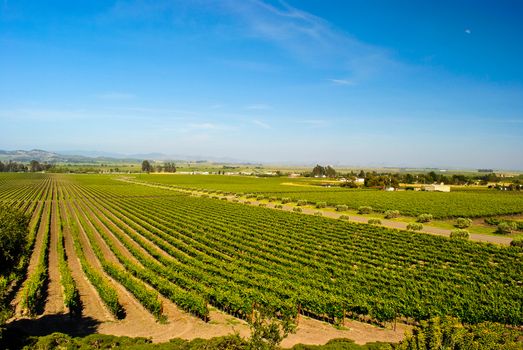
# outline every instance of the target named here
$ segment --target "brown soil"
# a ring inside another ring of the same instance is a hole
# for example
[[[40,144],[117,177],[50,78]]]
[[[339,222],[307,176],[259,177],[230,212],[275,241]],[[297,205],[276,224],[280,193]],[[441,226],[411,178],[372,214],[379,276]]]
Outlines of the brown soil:
[[[126,313],[126,318],[118,323],[126,323],[126,320],[133,320],[138,323],[139,327],[143,327],[147,328],[147,324],[155,323],[154,317],[146,310],[143,307],[127,290],[117,282],[110,277],[106,275],[107,279],[111,281],[116,290],[120,302],[124,308]],[[100,273],[103,273],[103,269],[94,252],[82,227],[79,222],[78,223],[80,234],[80,238],[84,253],[88,262],[92,264]],[[73,214],[74,219],[78,221],[77,217]],[[113,259],[117,259],[110,252]],[[109,259],[109,256],[105,257]]]
[[[71,271],[72,276],[75,281],[77,288],[79,292],[82,305],[82,316],[89,317],[101,321],[113,321],[114,318],[105,306],[96,291],[94,287],[88,280],[83,271],[79,260],[73,245],[73,239],[67,225],[64,225],[64,243],[68,261],[68,265]],[[65,206],[62,206],[62,213],[64,213]]]
[[[56,248],[58,243],[58,230],[60,229],[58,226],[57,209],[56,211],[57,202],[52,200],[51,213],[50,239],[49,242],[50,249],[49,250],[48,273],[48,282],[47,297],[45,305],[44,314],[52,314],[63,313],[65,310],[59,269],[57,252]]]
[[[26,276],[28,277],[33,274],[35,269],[38,264],[38,260],[42,248],[43,240],[44,235],[47,224],[47,219],[45,215],[47,208],[44,208],[42,220],[39,225],[33,249],[30,260],[28,266]],[[24,283],[17,293],[11,304],[15,307],[15,316],[21,316],[25,310],[22,309],[21,302],[26,282]],[[42,202],[42,205],[45,205],[47,207],[50,205],[48,202]]]

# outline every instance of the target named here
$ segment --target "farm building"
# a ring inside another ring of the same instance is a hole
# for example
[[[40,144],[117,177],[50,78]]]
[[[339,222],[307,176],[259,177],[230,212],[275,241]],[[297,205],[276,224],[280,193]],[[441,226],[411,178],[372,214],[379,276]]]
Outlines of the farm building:
[[[443,183],[441,184],[435,184],[423,186],[423,190],[426,191],[448,192],[450,192],[450,186],[448,185],[444,185]]]

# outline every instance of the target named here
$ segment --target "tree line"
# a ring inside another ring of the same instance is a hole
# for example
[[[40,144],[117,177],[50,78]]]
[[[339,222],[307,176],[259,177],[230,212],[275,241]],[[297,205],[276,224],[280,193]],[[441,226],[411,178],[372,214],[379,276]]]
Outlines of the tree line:
[[[153,166],[148,160],[144,160],[141,167],[142,171],[147,173],[154,172],[162,172],[175,173],[177,169],[176,168],[176,164],[172,162],[166,162],[162,165],[157,164],[159,165]]]
[[[382,188],[391,187],[398,187],[400,183],[409,184],[426,184],[441,183],[449,185],[468,185],[475,184],[486,185],[489,183],[497,183],[503,181],[507,181],[507,178],[500,177],[494,173],[475,175],[454,174],[452,175],[439,174],[434,171],[414,174],[408,173],[379,173],[375,171],[367,171],[361,170],[358,172],[352,171],[348,173],[343,173],[337,172],[334,168],[329,165],[325,166],[317,165],[310,171],[302,175],[308,177],[343,178],[348,180],[340,185],[343,187],[358,187],[355,179],[363,179],[363,186],[373,188],[378,187]],[[499,189],[508,190],[520,190],[523,186],[523,178],[520,176],[515,178],[510,179],[511,185],[504,186]]]
[[[0,161],[0,172],[32,172],[47,171],[54,167],[54,164],[45,163],[41,163],[33,159],[28,165],[21,163],[11,161],[4,163]]]

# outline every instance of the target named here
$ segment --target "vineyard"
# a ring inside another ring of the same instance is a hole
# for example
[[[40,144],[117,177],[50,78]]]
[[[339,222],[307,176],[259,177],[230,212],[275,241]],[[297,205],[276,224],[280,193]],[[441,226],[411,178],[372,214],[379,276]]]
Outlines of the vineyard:
[[[323,202],[330,206],[345,205],[349,208],[356,209],[362,206],[371,206],[375,211],[382,212],[389,210],[399,210],[402,215],[415,216],[425,213],[430,213],[436,218],[467,217],[480,217],[523,213],[523,194],[516,192],[507,192],[491,190],[461,190],[448,193],[407,191],[389,192],[377,190],[361,189],[346,189],[338,187],[324,187],[307,185],[307,180],[301,179],[243,177],[239,176],[187,175],[162,176],[154,175],[138,175],[136,180],[188,189],[262,195],[267,198],[271,197],[279,199],[288,198],[295,202],[302,199],[312,204]]]
[[[208,322],[211,306],[239,318],[248,319],[257,305],[263,305],[279,315],[302,315],[337,324],[349,318],[382,324],[396,320],[419,321],[435,316],[452,315],[469,324],[488,320],[514,325],[523,325],[523,254],[521,250],[390,229],[250,206],[208,198],[192,197],[183,193],[118,181],[112,176],[86,175],[9,174],[0,176],[0,201],[31,214],[30,243],[34,250],[28,276],[19,293],[19,311],[21,315],[41,314],[52,259],[56,259],[64,306],[73,313],[81,306],[78,289],[79,279],[72,276],[70,256],[77,257],[83,274],[96,291],[100,300],[115,318],[125,318],[127,310],[116,289],[121,286],[160,322],[166,318],[162,300],[169,300],[186,312]],[[442,205],[428,197],[420,201],[421,211],[429,211],[422,204]],[[499,196],[501,204],[507,198],[522,206],[521,196]],[[339,193],[300,192],[298,196],[314,194],[328,202],[325,196]],[[417,208],[419,204],[408,198],[409,207]],[[394,209],[403,210],[399,202],[395,202]],[[471,214],[476,202],[468,202]],[[498,195],[488,193],[490,200]]]

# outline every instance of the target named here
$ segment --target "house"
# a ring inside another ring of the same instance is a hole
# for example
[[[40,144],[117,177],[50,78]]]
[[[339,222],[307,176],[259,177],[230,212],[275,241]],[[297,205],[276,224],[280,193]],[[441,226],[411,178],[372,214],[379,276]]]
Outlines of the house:
[[[395,188],[393,187],[387,187],[386,186],[385,191],[395,191]]]
[[[354,183],[359,184],[364,184],[365,180],[364,178],[356,178],[354,181]]]
[[[433,191],[442,192],[450,192],[450,187],[449,185],[445,185],[442,183],[440,184],[435,184],[423,186],[423,190],[426,191],[435,192]]]

